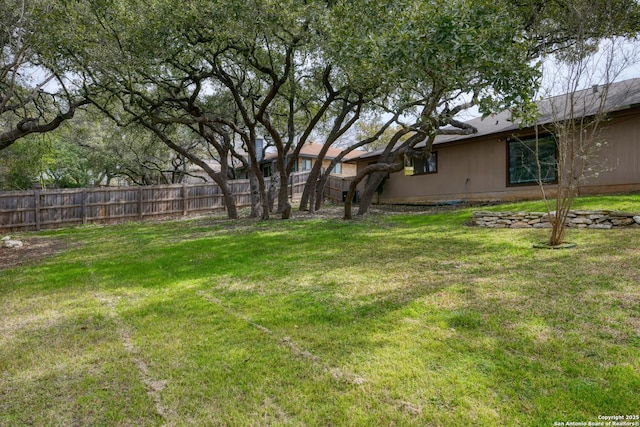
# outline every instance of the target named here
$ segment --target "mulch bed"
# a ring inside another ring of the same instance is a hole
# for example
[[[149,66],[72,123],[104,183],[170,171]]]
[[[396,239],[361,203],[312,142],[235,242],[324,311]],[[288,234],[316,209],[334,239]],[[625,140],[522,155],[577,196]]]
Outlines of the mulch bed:
[[[69,243],[63,240],[59,239],[40,237],[31,237],[26,239],[22,239],[23,247],[19,248],[8,248],[0,247],[0,270],[14,267],[25,264],[36,262],[59,253],[63,251],[69,247]]]

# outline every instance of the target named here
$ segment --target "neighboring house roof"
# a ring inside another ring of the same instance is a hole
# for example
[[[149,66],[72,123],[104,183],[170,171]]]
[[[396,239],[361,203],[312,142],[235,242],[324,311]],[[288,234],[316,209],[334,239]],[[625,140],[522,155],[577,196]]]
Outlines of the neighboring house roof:
[[[515,131],[520,129],[520,125],[511,120],[511,114],[508,110],[497,114],[488,116],[484,119],[480,117],[465,122],[477,129],[477,133],[466,135],[442,135],[435,138],[434,145],[447,143]],[[611,113],[640,107],[640,77],[610,84],[604,105],[604,109],[607,113]],[[599,99],[603,93],[603,86],[594,86],[590,88],[575,92],[573,106],[574,106],[573,117],[578,118],[587,117],[595,114],[599,107]],[[539,114],[538,125],[545,125],[561,119],[568,116],[561,114],[567,101],[567,94],[545,99],[537,102]],[[378,157],[385,149],[379,149],[356,157],[362,159]],[[419,143],[417,147],[424,146],[424,143]]]
[[[313,143],[315,142],[309,142],[302,147],[299,154],[299,158],[317,158],[322,150],[323,144]],[[343,149],[334,147],[329,147],[327,152],[324,158],[327,160],[332,160],[342,153]],[[360,150],[355,150],[345,155],[344,160],[346,160],[358,157],[364,152]],[[268,161],[277,158],[278,154],[275,152],[268,152],[265,156],[263,161]]]
[[[310,143],[303,146],[300,152],[300,157],[318,157],[323,145],[314,143]],[[341,148],[333,147],[329,147],[329,148],[324,158],[330,160],[335,158],[341,154],[344,150]],[[348,153],[344,157],[344,159],[348,159],[357,157],[364,152],[357,149],[353,151]]]

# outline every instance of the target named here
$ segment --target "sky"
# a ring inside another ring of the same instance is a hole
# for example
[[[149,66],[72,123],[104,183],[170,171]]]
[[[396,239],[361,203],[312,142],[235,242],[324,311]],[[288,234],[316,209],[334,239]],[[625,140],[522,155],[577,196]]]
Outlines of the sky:
[[[567,82],[578,77],[580,81],[577,90],[584,89],[596,85],[600,85],[640,77],[640,40],[627,41],[620,39],[602,43],[598,51],[582,64],[582,68],[568,66],[561,64],[553,58],[546,59],[542,65],[543,77],[540,95],[546,97],[567,93]]]

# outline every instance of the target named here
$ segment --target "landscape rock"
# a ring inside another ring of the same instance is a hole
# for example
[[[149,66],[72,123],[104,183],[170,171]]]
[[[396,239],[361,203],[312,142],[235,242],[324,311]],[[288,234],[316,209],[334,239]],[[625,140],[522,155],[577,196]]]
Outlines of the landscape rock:
[[[19,248],[23,247],[23,242],[18,240],[4,239],[3,237],[2,242],[2,247],[9,248]]]
[[[614,217],[632,217],[637,214],[628,212],[616,211],[611,211],[609,214]]]
[[[604,210],[594,211],[579,210],[571,211],[567,216],[567,227],[576,228],[602,229],[623,228],[640,228],[640,215],[626,212]],[[492,228],[550,228],[549,215],[544,212],[493,212],[481,211],[479,212],[474,212],[472,223],[477,226]],[[551,213],[552,219],[555,213]]]
[[[586,217],[577,217],[570,220],[572,224],[584,224],[589,225],[593,223],[594,222],[590,219]]]
[[[624,226],[633,224],[636,222],[632,219],[634,218],[615,218],[617,219],[612,219],[611,222],[614,226]]]
[[[551,223],[547,222],[542,222],[533,225],[533,228],[552,228],[552,227]]]

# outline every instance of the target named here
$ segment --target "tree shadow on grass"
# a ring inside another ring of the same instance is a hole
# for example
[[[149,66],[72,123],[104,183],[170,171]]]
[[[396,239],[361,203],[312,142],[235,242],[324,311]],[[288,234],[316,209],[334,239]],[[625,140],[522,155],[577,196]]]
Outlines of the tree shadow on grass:
[[[240,368],[247,358],[274,368],[267,360],[272,357],[281,367],[267,376],[272,384],[288,384],[289,393],[302,395],[305,406],[319,405],[327,409],[338,395],[353,393],[338,411],[347,414],[350,407],[388,406],[414,408],[413,414],[385,415],[379,407],[371,411],[370,419],[447,424],[475,421],[463,413],[481,412],[480,421],[506,424],[508,420],[539,424],[568,417],[591,419],[593,414],[637,408],[638,398],[631,394],[639,380],[630,355],[638,346],[631,339],[632,323],[621,329],[618,343],[597,330],[604,324],[598,311],[619,313],[620,295],[601,303],[596,297],[612,290],[629,288],[611,281],[604,283],[579,260],[588,248],[559,256],[533,252],[526,234],[442,228],[437,231],[399,223],[389,238],[382,229],[363,222],[355,227],[336,223],[329,227],[297,226],[292,233],[279,226],[240,235],[224,234],[170,241],[170,233],[139,243],[128,243],[113,252],[107,249],[88,254],[84,260],[45,265],[46,273],[59,269],[53,280],[32,282],[32,291],[106,293],[137,297],[134,303],[123,298],[118,309],[134,328],[144,353],[167,347],[178,354],[153,353],[158,369],[175,370],[174,375],[198,376],[192,366],[205,369],[225,351],[236,380],[245,383],[234,397],[253,392],[252,405],[265,395]],[[367,397],[353,384],[345,386],[331,375],[332,367],[366,379]],[[309,384],[309,378],[320,378],[324,394]],[[203,328],[201,334],[182,335],[192,327]],[[221,341],[203,342],[215,331]],[[206,383],[194,394],[212,392]],[[188,363],[181,367],[172,366],[182,356]],[[444,421],[454,408],[458,418]],[[624,270],[624,259],[618,259],[619,269]],[[301,390],[299,381],[314,391]],[[278,404],[288,407],[281,396]],[[154,335],[146,328],[154,324]],[[300,381],[287,375],[306,377]],[[630,316],[638,320],[637,309]]]

